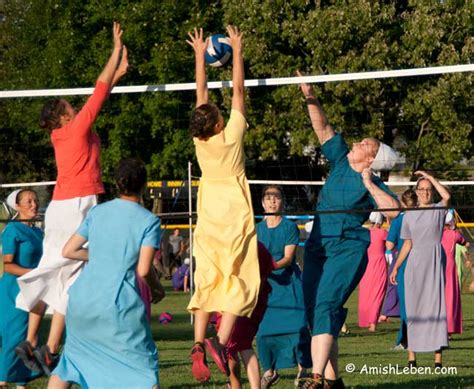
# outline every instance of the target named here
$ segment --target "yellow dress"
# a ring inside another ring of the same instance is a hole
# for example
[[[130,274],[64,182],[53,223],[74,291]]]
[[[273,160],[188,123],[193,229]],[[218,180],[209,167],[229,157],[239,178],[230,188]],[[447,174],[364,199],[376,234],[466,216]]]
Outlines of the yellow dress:
[[[200,309],[207,312],[228,312],[240,316],[250,316],[257,302],[260,282],[256,232],[250,191],[245,172],[245,158],[243,146],[243,140],[247,124],[244,116],[238,110],[232,110],[228,123],[224,130],[205,141],[194,138],[197,158],[202,172],[198,194],[197,209],[197,224],[194,234],[194,246],[193,253],[196,259],[195,292],[188,306],[188,310]]]

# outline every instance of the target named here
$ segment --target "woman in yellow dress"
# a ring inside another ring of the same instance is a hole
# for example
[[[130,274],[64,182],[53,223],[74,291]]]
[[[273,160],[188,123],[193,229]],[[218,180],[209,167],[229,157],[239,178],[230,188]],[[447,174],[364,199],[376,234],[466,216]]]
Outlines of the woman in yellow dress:
[[[227,356],[225,346],[231,334],[237,316],[250,316],[256,304],[260,285],[260,281],[256,232],[250,192],[245,173],[245,158],[243,144],[244,135],[248,126],[245,118],[244,91],[244,69],[242,53],[242,33],[236,28],[228,25],[227,30],[233,52],[233,91],[231,115],[226,126],[222,115],[216,106],[208,103],[208,92],[205,65],[205,56],[208,40],[203,38],[203,31],[195,29],[187,42],[194,48],[196,64],[196,83],[197,103],[191,119],[191,130],[196,150],[196,154],[202,173],[198,195],[197,210],[198,218],[194,236],[194,255],[196,259],[195,284],[197,288],[187,308],[195,315],[194,337],[195,343],[191,351],[192,373],[196,380],[203,382],[210,379],[210,371],[207,365],[204,344],[219,368],[224,374],[229,375]],[[222,312],[222,321],[216,338],[205,339],[207,325],[212,312]]]

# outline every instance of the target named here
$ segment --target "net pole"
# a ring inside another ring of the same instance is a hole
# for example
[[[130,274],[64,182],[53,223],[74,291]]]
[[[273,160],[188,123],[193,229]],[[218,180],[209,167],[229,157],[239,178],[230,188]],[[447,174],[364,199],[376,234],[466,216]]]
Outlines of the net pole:
[[[192,218],[193,214],[192,203],[192,173],[191,175],[192,167],[192,163],[188,160],[188,212],[189,234],[189,245],[190,253],[189,257],[190,261],[190,271],[189,275],[190,289],[189,287],[190,299],[194,292],[194,278],[193,273],[194,275],[193,254],[193,231],[192,226],[193,222]],[[190,324],[193,325],[193,321],[194,317],[193,314],[190,314]]]

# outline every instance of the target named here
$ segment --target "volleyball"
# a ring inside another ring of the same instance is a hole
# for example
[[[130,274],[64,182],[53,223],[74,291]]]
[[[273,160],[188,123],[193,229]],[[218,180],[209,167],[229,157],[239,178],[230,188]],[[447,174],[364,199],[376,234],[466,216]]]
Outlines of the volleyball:
[[[232,55],[232,49],[229,38],[221,34],[215,34],[210,37],[208,45],[205,56],[205,60],[208,65],[215,67],[220,67],[224,65],[231,59]]]
[[[159,315],[159,323],[165,325],[171,322],[172,322],[173,318],[171,314],[167,312],[164,312]]]

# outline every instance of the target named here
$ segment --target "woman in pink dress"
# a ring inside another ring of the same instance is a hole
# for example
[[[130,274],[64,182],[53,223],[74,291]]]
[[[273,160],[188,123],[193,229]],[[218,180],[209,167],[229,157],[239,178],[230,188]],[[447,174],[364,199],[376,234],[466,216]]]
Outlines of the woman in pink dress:
[[[385,243],[388,232],[381,228],[383,221],[383,217],[381,213],[377,212],[372,212],[370,216],[370,221],[374,224],[370,229],[371,242],[367,250],[368,256],[368,264],[363,277],[359,285],[359,294],[358,315],[359,327],[368,327],[369,331],[375,331],[378,319],[384,299],[387,285],[387,266],[385,256]]]
[[[459,231],[452,228],[454,225],[454,219],[453,215],[450,211],[446,216],[445,227],[443,233],[441,242],[446,256],[446,262],[445,275],[446,279],[445,288],[445,294],[447,314],[448,331],[449,335],[455,333],[462,334],[462,321],[461,298],[460,288],[455,261],[455,252],[456,244],[464,245],[466,241]]]

